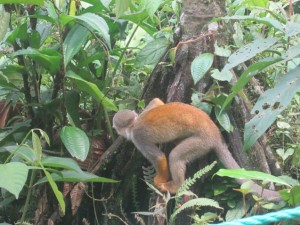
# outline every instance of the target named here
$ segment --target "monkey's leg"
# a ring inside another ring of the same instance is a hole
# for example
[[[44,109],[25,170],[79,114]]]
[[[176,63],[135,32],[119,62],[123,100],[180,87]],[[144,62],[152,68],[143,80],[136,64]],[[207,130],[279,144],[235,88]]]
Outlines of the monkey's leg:
[[[159,187],[160,190],[165,192],[167,191],[173,194],[175,194],[178,189],[183,183],[185,179],[186,165],[187,163],[192,161],[205,155],[210,151],[211,147],[211,143],[206,140],[201,139],[197,136],[192,136],[180,142],[171,152],[169,156],[169,164],[172,180],[164,184],[161,184]]]
[[[151,143],[144,138],[140,135],[136,135],[133,141],[135,141],[134,142],[136,146],[144,156],[144,157],[148,159],[155,168],[156,172],[156,176],[154,178],[154,185],[158,187],[161,183],[165,183],[169,181],[170,177],[170,176],[167,159],[165,155],[155,144]]]

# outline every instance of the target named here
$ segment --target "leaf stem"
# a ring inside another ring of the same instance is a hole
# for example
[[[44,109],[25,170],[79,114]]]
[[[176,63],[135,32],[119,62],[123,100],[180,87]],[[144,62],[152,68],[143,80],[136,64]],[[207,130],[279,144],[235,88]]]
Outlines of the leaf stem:
[[[23,223],[25,219],[26,214],[28,210],[29,204],[30,199],[32,194],[33,184],[36,174],[36,170],[33,169],[31,175],[29,186],[26,199],[23,211],[22,216],[20,220],[20,224],[24,224]]]
[[[115,76],[118,68],[121,62],[124,55],[128,48],[128,47],[132,40],[137,30],[140,26],[141,22],[142,24],[142,19],[140,22],[140,23],[137,24],[128,41],[126,44],[126,45],[120,56],[118,61],[114,69],[112,76],[113,77]]]

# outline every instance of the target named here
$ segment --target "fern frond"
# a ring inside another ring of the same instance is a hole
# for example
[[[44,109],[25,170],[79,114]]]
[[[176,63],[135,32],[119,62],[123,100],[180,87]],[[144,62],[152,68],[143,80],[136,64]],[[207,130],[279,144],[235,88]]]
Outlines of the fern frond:
[[[24,225],[34,225],[32,223],[25,221],[21,224]],[[14,224],[19,225],[22,223],[20,222],[19,221]]]
[[[185,203],[172,214],[169,221],[170,225],[174,224],[176,217],[179,213],[188,208],[194,207],[196,206],[200,207],[207,206],[216,208],[221,209],[223,208],[219,206],[218,202],[215,201],[211,199],[205,198],[196,198],[198,199],[193,199]]]
[[[137,181],[137,177],[138,176],[134,175],[131,180],[132,180],[132,186],[131,190],[132,194],[132,201],[134,206],[136,210],[140,209],[140,205],[138,199]]]
[[[155,175],[155,170],[153,166],[150,166],[146,167],[144,166],[142,167],[143,171],[143,176],[145,181],[149,183],[152,183],[152,181]]]
[[[204,175],[209,172],[209,171],[213,169],[213,168],[217,163],[215,160],[213,163],[201,169],[194,174],[192,178],[187,178],[185,181],[178,190],[177,192],[179,195],[179,193],[188,191],[193,184]]]

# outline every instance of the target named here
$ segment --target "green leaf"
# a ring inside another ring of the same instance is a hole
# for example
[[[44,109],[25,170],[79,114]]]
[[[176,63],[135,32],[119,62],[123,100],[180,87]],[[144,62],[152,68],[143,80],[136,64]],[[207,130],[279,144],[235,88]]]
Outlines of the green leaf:
[[[231,53],[229,46],[222,47],[218,46],[217,41],[214,45],[215,53],[215,55],[224,57],[228,57],[232,54]]]
[[[236,206],[235,208],[228,210],[227,215],[226,213],[226,217],[225,217],[227,222],[242,218],[248,211],[249,210],[245,210],[245,205],[244,207],[243,201],[239,201]],[[246,208],[248,209],[250,208],[250,204],[246,204]]]
[[[276,119],[279,114],[287,107],[296,93],[296,92],[300,90],[300,66],[298,66],[286,74],[277,82],[274,88],[268,90],[261,95],[251,112],[257,114],[245,125],[244,140],[244,148],[249,149],[256,141],[272,124]]]
[[[232,131],[232,127],[231,124],[230,119],[227,113],[223,112],[221,112],[221,108],[220,107],[216,107],[215,110],[215,114],[218,121],[223,128],[228,132]]]
[[[27,4],[42,5],[44,4],[44,0],[0,0],[0,4]]]
[[[221,81],[227,81],[229,82],[232,78],[232,73],[228,70],[224,70],[224,68],[221,72],[217,69],[215,69],[211,71],[211,76],[215,79]]]
[[[107,178],[97,176],[97,175],[87,172],[83,171],[81,172],[66,170],[60,171],[60,174],[54,173],[51,174],[51,175],[54,181],[59,182],[87,182],[114,183],[118,182],[118,181]],[[40,179],[35,185],[41,184],[47,182],[47,178],[43,177],[45,178]]]
[[[289,148],[285,151],[284,149],[280,148],[276,150],[276,152],[282,159],[284,161],[290,156],[294,154],[294,149],[290,148]]]
[[[193,61],[191,65],[191,73],[195,84],[204,76],[211,67],[213,62],[214,58],[213,54],[209,53],[205,53],[196,57]]]
[[[65,95],[65,104],[67,111],[67,112],[71,118],[72,122],[78,127],[80,127],[80,119],[78,110],[79,106],[80,97],[79,93],[73,90],[69,90]]]
[[[11,193],[18,199],[20,193],[27,179],[28,173],[28,168],[26,164],[18,162],[9,162],[11,163],[4,164],[0,164],[0,176],[1,178],[0,187],[5,189]]]
[[[20,91],[20,90],[23,86],[22,74],[26,71],[24,67],[17,65],[8,65],[4,68],[0,70],[3,72],[0,72],[0,87],[4,87],[10,89],[14,91],[16,90]]]
[[[272,182],[277,183],[283,185],[289,186],[290,188],[290,184],[289,184],[285,181],[284,180],[272,175],[258,171],[253,171],[242,169],[220,169],[216,174],[216,175],[224,177],[223,176],[234,178],[237,179],[245,179],[258,180],[266,182]]]
[[[155,26],[150,24],[146,22],[140,22],[144,20],[148,17],[148,14],[145,9],[141,11],[135,13],[122,15],[120,18],[123,19],[128,20],[138,25],[143,29],[150,35],[152,36],[158,31]]]
[[[56,184],[51,176],[49,172],[44,169],[45,174],[50,185],[59,203],[59,205],[63,213],[64,216],[65,213],[65,204],[64,200],[63,195],[59,190]]]
[[[160,59],[166,52],[170,44],[170,43],[167,39],[163,38],[158,38],[158,39],[151,41],[142,49],[140,51],[137,55],[136,58],[135,66],[140,67],[144,66],[145,65],[154,64],[158,63]]]
[[[278,20],[272,18],[264,17],[258,17],[246,16],[242,16],[234,15],[236,16],[226,17],[222,17],[222,19],[227,20],[245,20],[258,22],[272,27],[284,33],[285,32],[284,27]]]
[[[116,17],[118,18],[124,14],[124,12],[126,12],[129,7],[131,3],[131,0],[116,0],[115,3],[115,9]]]
[[[23,50],[19,50],[14,53],[13,55],[14,57],[20,55],[26,55],[33,59],[43,66],[45,69],[49,70],[50,73],[54,74],[59,70],[61,63],[61,58],[62,58],[59,52],[51,49],[36,50],[32,48],[29,47],[29,48]]]
[[[99,103],[103,105],[107,110],[116,111],[118,110],[111,99],[107,98],[99,89],[96,85],[83,79],[72,71],[68,71],[67,73],[67,77],[74,80],[76,83],[79,89],[85,92],[91,96]]]
[[[34,153],[38,162],[40,162],[42,154],[42,148],[40,139],[38,135],[33,131],[32,132],[32,144]]]
[[[73,170],[79,172],[81,172],[82,171],[80,167],[78,166],[77,162],[70,158],[56,157],[50,156],[46,156],[48,157],[43,157],[41,163],[44,167],[50,167],[61,168],[69,170]]]
[[[80,25],[76,24],[70,31],[66,37],[63,43],[64,64],[65,68],[67,65],[72,59],[77,52],[81,49],[83,45],[86,41],[89,34],[89,31],[84,27]]]
[[[291,189],[289,190],[283,190],[279,191],[280,195],[282,196],[283,200],[287,202],[291,205],[294,206],[298,206],[300,203],[300,186],[296,186]]]
[[[75,16],[73,17],[80,21],[81,24],[90,29],[94,30],[101,36],[108,47],[109,48],[111,48],[110,37],[109,32],[109,28],[106,22],[103,18],[98,15],[91,13],[86,13],[79,16]]]
[[[300,32],[300,24],[299,22],[295,22],[289,21],[286,24],[286,33],[285,31],[286,38],[298,35]]]
[[[231,89],[231,92],[227,97],[225,101],[222,106],[222,111],[230,104],[233,99],[243,88],[249,81],[251,78],[263,70],[272,65],[282,60],[279,57],[277,58],[267,58],[263,60],[253,64],[248,67],[242,74],[236,83]]]
[[[36,156],[33,151],[33,149],[25,145],[19,145],[21,146],[15,145],[11,146],[7,146],[3,147],[3,150],[7,151],[19,157],[25,161],[28,162],[33,162],[37,160]],[[0,150],[1,152],[1,148]]]
[[[240,64],[252,58],[258,54],[268,49],[276,43],[276,42],[281,39],[276,37],[271,37],[269,38],[259,38],[248,44],[240,48],[235,52],[228,58],[228,62],[222,70],[227,71]]]
[[[172,214],[170,218],[170,222],[171,224],[174,223],[175,220],[177,215],[184,210],[188,208],[194,207],[198,206],[197,207],[207,206],[212,207],[219,209],[221,209],[223,208],[219,206],[218,202],[215,201],[211,199],[205,198],[195,198],[197,199],[188,200],[190,201],[186,202]]]
[[[40,48],[41,41],[41,37],[40,33],[36,30],[32,30],[30,34],[29,32],[29,36],[28,38],[30,47],[38,49],[39,48]]]
[[[61,133],[61,137],[62,141],[69,152],[72,156],[82,161],[84,161],[86,158],[89,151],[90,146],[89,139],[85,133],[85,132],[78,128],[76,127],[66,126],[62,128]]]
[[[10,18],[10,14],[4,10],[4,7],[0,5],[0,41],[2,41],[5,36],[7,32],[8,27],[9,29]]]
[[[163,2],[163,0],[142,0],[141,4],[142,4],[148,14],[149,17],[152,18],[153,18],[153,17],[155,13],[158,9],[159,7]]]

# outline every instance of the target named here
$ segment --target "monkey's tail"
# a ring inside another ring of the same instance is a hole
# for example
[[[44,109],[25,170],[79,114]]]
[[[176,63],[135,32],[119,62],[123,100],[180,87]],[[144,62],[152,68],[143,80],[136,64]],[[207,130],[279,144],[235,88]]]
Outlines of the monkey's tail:
[[[218,149],[216,149],[216,153],[219,160],[223,163],[226,168],[231,169],[239,169],[240,167],[237,163],[235,159],[234,159],[225,142],[221,142],[223,143],[220,143]]]
[[[216,150],[216,152],[217,156],[222,163],[223,163],[226,168],[231,169],[239,169],[240,167],[237,163],[235,159],[233,157],[226,144],[224,143],[223,143],[219,145],[221,147],[220,148]],[[282,200],[281,197],[278,192],[267,189],[262,188],[261,186],[256,183],[252,181],[253,182],[253,186],[252,184],[251,189],[255,190],[262,198],[269,201],[273,201],[278,202]],[[237,181],[240,185],[251,180],[243,179],[237,179]]]

